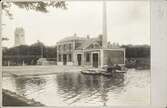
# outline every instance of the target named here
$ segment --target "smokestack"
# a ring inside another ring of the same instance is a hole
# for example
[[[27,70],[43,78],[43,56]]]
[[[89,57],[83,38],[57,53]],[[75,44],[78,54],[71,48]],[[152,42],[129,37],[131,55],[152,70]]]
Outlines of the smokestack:
[[[103,48],[107,48],[107,12],[106,5],[106,1],[104,0],[103,3],[103,33],[102,46]]]

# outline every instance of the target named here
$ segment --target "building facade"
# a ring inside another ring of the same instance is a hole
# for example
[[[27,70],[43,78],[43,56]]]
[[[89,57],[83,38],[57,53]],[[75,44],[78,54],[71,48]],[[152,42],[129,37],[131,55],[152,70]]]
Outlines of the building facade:
[[[74,57],[75,59],[74,55],[74,52],[77,48],[78,47],[85,41],[85,38],[83,38],[76,36],[76,34],[73,35],[75,36],[71,36],[63,39],[58,42],[57,43],[57,64],[60,65],[73,65],[74,63]]]
[[[75,35],[76,36],[73,36],[66,38],[63,39],[57,43],[57,64],[60,65],[74,65],[79,66],[94,67],[98,68],[112,63],[113,64],[117,64],[124,65],[125,63],[125,49],[117,47],[111,48],[103,48],[102,43],[103,40],[102,36],[98,36],[97,38],[89,38],[89,36],[86,37],[88,38],[82,38]]]

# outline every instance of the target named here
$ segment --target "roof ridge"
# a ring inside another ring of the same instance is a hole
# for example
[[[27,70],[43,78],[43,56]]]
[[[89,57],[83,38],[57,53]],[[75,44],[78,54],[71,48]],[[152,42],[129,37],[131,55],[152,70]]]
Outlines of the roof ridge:
[[[78,39],[87,39],[85,37],[77,36],[68,36],[66,37],[65,37],[58,42],[60,42],[72,40],[75,39],[73,40]]]
[[[80,47],[77,48],[80,49],[85,49],[86,48],[95,41],[97,41],[97,39],[95,38],[91,38],[86,40],[85,40]]]

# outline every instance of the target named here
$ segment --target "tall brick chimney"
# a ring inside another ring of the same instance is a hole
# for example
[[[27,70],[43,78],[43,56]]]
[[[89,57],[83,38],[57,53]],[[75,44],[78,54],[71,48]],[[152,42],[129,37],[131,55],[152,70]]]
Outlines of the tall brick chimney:
[[[106,1],[104,0],[103,3],[103,33],[102,46],[103,48],[107,48],[107,12],[106,5]]]

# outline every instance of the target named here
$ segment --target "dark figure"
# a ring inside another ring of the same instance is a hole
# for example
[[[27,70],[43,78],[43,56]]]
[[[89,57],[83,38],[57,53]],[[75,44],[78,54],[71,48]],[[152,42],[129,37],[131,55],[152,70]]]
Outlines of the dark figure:
[[[116,63],[115,69],[117,70],[121,70],[121,66],[120,66],[117,64]]]
[[[114,67],[112,62],[109,60],[107,70],[108,73],[112,73],[113,71],[113,67]]]
[[[107,72],[110,73],[113,71],[113,67],[107,67]]]

